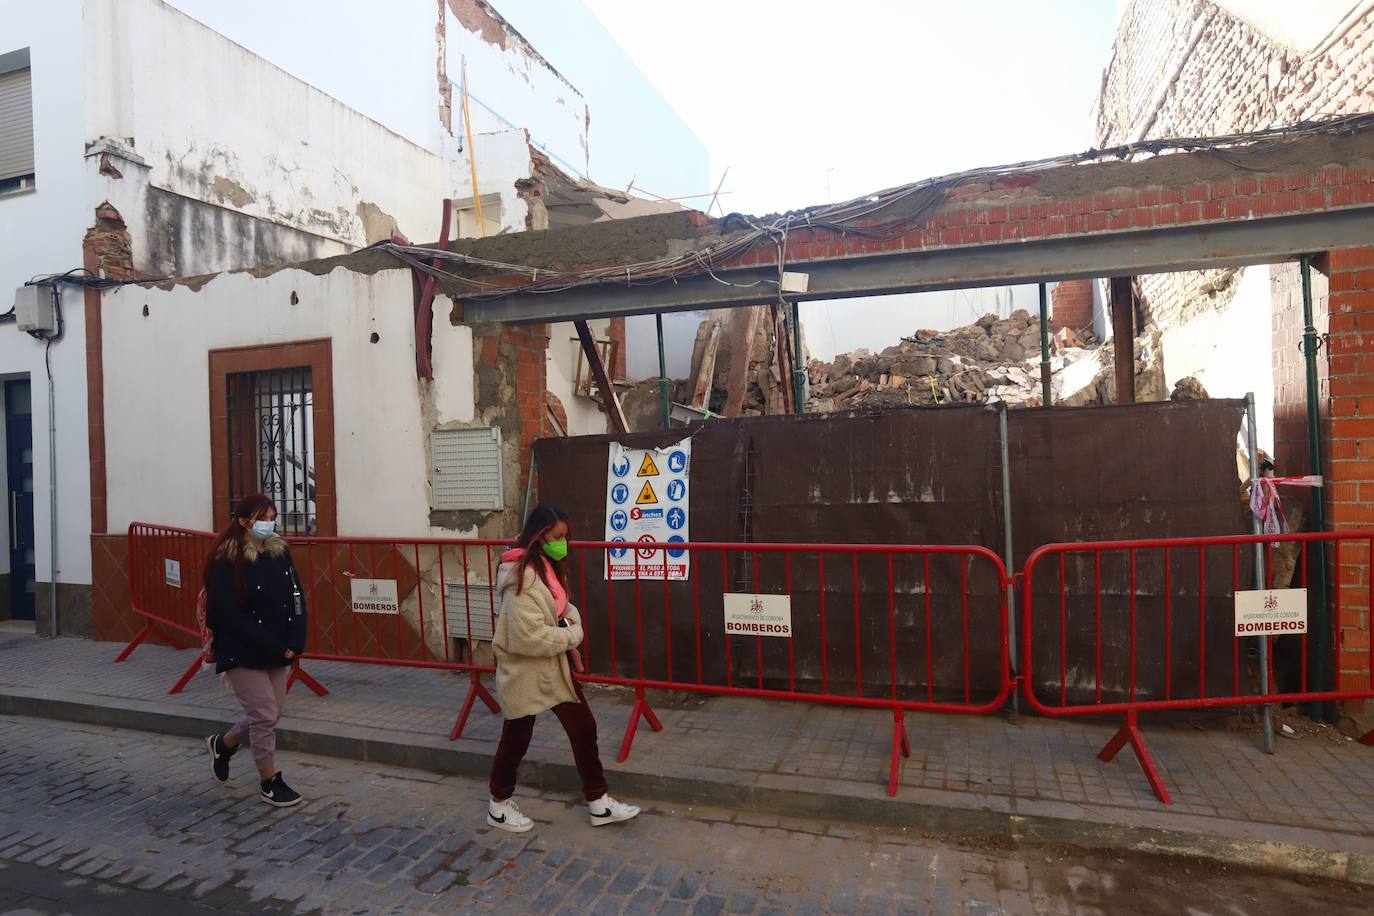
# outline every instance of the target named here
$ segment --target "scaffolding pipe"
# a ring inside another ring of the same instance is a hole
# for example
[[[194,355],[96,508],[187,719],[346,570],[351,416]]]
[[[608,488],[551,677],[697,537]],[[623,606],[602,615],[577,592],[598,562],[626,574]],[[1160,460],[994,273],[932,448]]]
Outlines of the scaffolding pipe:
[[[662,425],[665,430],[670,429],[671,417],[670,419],[671,410],[668,379],[666,373],[666,360],[664,334],[662,314],[658,312],[655,316],[657,335],[657,340],[660,374],[659,383],[662,406]]]
[[[1051,406],[1052,397],[1050,352],[1049,341],[1049,316],[1047,283],[1041,282],[1039,287],[1040,328],[1041,346],[1041,364],[1042,406],[1047,407]]]
[[[1303,255],[1300,260],[1304,321],[1304,331],[1301,349],[1305,360],[1309,475],[1323,474],[1320,430],[1320,407],[1316,355],[1319,344],[1315,326],[1311,284],[1311,256]],[[1325,542],[1314,542],[1317,553],[1316,598],[1312,656],[1309,660],[1317,690],[1326,690],[1333,686],[1327,680],[1327,667],[1330,651],[1330,628],[1328,614],[1328,569]],[[1317,488],[1313,490],[1312,511],[1312,531],[1325,531],[1324,490]],[[1317,702],[1311,705],[1310,714],[1314,720],[1324,721],[1328,714],[1327,703]]]
[[[1254,392],[1246,394],[1246,419],[1247,447],[1250,470],[1251,488],[1257,487],[1260,474],[1258,451]],[[1270,694],[1269,669],[1270,639],[1266,636],[1259,636],[1259,675],[1261,696]],[[1265,556],[1265,545],[1258,541],[1254,545],[1254,589],[1263,591],[1266,587]],[[1263,749],[1266,754],[1274,754],[1272,706],[1266,703],[1262,705]],[[1263,533],[1260,517],[1251,512],[1252,532],[1257,535]]]
[[[793,337],[793,380],[795,412],[799,414],[805,413],[805,402],[806,370],[803,364],[801,345],[801,330],[799,310],[799,303],[795,301],[791,303],[791,317]]]

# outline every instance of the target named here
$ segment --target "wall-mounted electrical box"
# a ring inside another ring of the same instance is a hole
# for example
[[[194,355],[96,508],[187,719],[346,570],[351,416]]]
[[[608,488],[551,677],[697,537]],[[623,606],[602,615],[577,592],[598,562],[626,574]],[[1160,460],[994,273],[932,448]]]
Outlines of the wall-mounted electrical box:
[[[14,307],[17,327],[20,331],[55,332],[55,322],[53,292],[51,288],[40,286],[22,286],[16,290]]]

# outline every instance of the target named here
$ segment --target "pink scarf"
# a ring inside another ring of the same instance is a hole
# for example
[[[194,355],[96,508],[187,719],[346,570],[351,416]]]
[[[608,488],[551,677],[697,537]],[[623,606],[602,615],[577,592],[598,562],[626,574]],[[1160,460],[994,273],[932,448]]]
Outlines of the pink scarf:
[[[562,619],[566,613],[569,601],[565,587],[556,574],[546,578],[542,573],[537,571],[537,575],[546,586],[554,598],[557,618]],[[500,559],[501,563],[519,563],[525,558],[527,550],[519,548],[514,548],[504,553]],[[568,651],[575,671],[581,673],[583,669],[580,652],[575,648]]]

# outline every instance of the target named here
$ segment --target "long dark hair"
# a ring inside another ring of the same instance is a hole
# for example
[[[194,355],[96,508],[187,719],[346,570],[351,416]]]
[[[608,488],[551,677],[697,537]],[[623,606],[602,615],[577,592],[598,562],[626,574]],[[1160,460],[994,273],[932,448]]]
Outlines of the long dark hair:
[[[515,547],[523,550],[524,554],[519,563],[519,574],[516,580],[516,595],[522,592],[526,569],[533,564],[538,575],[547,584],[550,570],[566,589],[567,584],[566,561],[555,561],[544,555],[539,540],[560,522],[570,525],[570,518],[564,510],[553,505],[540,503],[531,511],[520,534],[515,541]]]
[[[224,569],[221,560],[231,565],[236,588],[241,597],[246,591],[245,572],[247,560],[243,548],[243,541],[248,535],[248,529],[240,521],[249,521],[264,514],[269,508],[275,511],[275,504],[269,497],[261,493],[254,493],[242,497],[236,505],[229,521],[213,542],[204,565],[204,587],[209,593],[215,576]]]

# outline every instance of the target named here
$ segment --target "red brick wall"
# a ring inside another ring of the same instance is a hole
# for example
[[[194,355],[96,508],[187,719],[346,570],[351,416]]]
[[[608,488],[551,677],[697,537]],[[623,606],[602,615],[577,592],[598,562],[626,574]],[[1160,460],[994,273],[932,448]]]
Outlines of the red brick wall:
[[[1329,285],[1329,342],[1325,352],[1329,375],[1329,416],[1326,449],[1328,484],[1326,491],[1329,527],[1336,532],[1374,528],[1374,247],[1333,250],[1327,258]],[[1368,689],[1370,685],[1370,557],[1368,543],[1344,545],[1340,567],[1338,641],[1340,684],[1343,689]]]
[[[515,385],[520,425],[520,478],[522,490],[527,476],[534,440],[546,434],[546,397],[547,393],[546,364],[549,334],[547,325],[523,325],[504,328],[500,339],[514,355],[516,372]]]
[[[1093,324],[1094,281],[1089,279],[1058,282],[1051,290],[1051,325],[1056,330],[1066,327],[1077,331]]]

